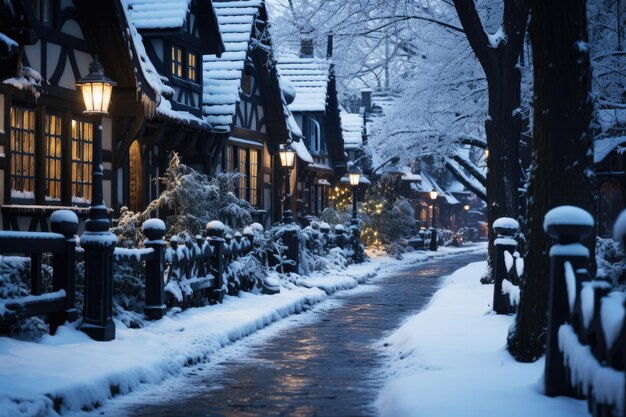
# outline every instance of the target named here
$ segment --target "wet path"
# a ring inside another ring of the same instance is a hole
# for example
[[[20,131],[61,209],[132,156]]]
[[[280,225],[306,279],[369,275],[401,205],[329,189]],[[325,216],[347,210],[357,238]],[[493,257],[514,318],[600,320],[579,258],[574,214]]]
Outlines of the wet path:
[[[414,266],[379,281],[373,291],[338,294],[332,298],[341,301],[336,308],[308,313],[317,316],[299,325],[281,330],[266,341],[240,356],[227,358],[218,363],[219,372],[193,371],[182,384],[194,388],[181,399],[159,402],[160,394],[124,406],[124,413],[134,416],[364,416],[376,414],[372,403],[381,387],[380,369],[383,358],[371,345],[400,324],[403,318],[424,308],[439,286],[440,278],[471,262],[483,260],[485,255],[471,254],[458,256]],[[176,386],[173,390],[185,392],[185,386]],[[207,364],[207,369],[216,364]]]

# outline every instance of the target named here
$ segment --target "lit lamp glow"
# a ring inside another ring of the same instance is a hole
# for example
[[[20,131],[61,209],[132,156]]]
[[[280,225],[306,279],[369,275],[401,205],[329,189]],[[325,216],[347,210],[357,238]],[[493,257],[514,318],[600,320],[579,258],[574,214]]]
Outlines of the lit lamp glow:
[[[294,222],[291,209],[290,180],[290,172],[294,167],[296,153],[292,147],[290,142],[284,145],[280,145],[278,153],[279,155],[279,161],[281,166],[285,172],[285,195],[283,205],[283,218],[282,220],[284,224],[290,224]]]
[[[432,251],[436,251],[438,246],[437,241],[437,232],[435,222],[435,205],[438,194],[434,187],[430,192],[430,197],[433,202],[432,211],[431,234],[431,240],[429,249]]]
[[[348,171],[348,176],[349,182],[353,189],[353,204],[352,217],[351,224],[356,226],[358,225],[357,214],[357,189],[360,182],[361,173],[359,168],[353,163],[352,163]]]
[[[292,148],[290,142],[285,145],[280,145],[279,154],[280,163],[282,168],[287,169],[292,169],[294,165],[295,159],[295,152]]]
[[[93,62],[89,65],[89,74],[75,83],[81,90],[86,109],[83,114],[108,114],[108,110],[110,103],[112,88],[116,83],[105,76],[103,67],[96,57]]]

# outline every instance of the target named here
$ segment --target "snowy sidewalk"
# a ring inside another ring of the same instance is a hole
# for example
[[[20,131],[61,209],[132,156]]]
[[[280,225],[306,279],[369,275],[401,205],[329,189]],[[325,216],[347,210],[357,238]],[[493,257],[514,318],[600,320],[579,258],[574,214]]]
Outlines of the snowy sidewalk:
[[[377,402],[382,416],[397,417],[415,417],[460,416],[469,417],[588,416],[586,402],[563,397],[551,398],[542,395],[544,359],[531,364],[517,363],[506,351],[507,331],[514,317],[491,314],[493,285],[481,285],[479,280],[486,268],[486,262],[479,262],[460,269],[445,280],[444,287],[436,293],[427,309],[409,319],[397,330],[381,343],[381,347],[389,357],[389,378]]]
[[[55,336],[46,336],[39,343],[25,342],[0,337],[0,416],[21,416],[56,415],[55,410],[62,412],[93,407],[116,395],[126,393],[143,383],[157,383],[171,375],[178,374],[183,367],[209,359],[217,350],[282,318],[305,310],[337,291],[352,288],[372,277],[393,272],[408,265],[437,257],[485,249],[481,246],[466,248],[441,248],[439,252],[414,252],[404,255],[404,260],[398,261],[385,257],[374,258],[369,262],[352,266],[337,275],[321,274],[300,278],[297,286],[282,287],[280,294],[268,296],[244,293],[239,297],[226,297],[224,304],[190,309],[170,317],[166,317],[141,329],[129,329],[117,322],[117,339],[111,342],[94,342],[81,332],[67,326],[60,327]]]

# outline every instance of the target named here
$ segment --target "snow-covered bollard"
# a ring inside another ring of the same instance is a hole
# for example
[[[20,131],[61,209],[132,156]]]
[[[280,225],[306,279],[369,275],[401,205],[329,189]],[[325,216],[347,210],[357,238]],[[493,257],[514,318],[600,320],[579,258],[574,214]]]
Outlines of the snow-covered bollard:
[[[563,354],[559,348],[558,333],[560,327],[569,320],[570,310],[565,263],[569,263],[573,271],[586,268],[589,256],[589,250],[580,242],[592,232],[594,225],[593,217],[586,211],[580,208],[572,206],[560,206],[549,211],[544,218],[544,231],[557,242],[550,249],[550,264],[548,306],[548,314],[545,369],[544,378],[545,392],[548,396],[571,395],[573,391],[564,365]],[[576,286],[575,282],[569,286]]]
[[[343,225],[339,224],[338,223],[335,227],[336,241],[336,245],[343,250],[347,244],[347,240],[345,234],[345,229]]]
[[[224,292],[223,288],[224,256],[224,248],[225,242],[223,237],[226,229],[224,224],[219,221],[215,220],[207,223],[206,230],[210,246],[211,246],[213,255],[211,259],[211,267],[212,271],[215,276],[215,283],[211,291],[211,301],[219,303],[223,301]]]
[[[503,280],[508,277],[508,273],[505,261],[505,252],[514,253],[517,247],[517,241],[513,238],[519,230],[519,224],[516,220],[506,217],[502,217],[493,222],[493,229],[497,236],[494,242],[496,250],[496,256],[494,268],[494,282],[493,309],[496,314],[507,314],[513,312],[509,302],[508,294],[503,294]]]
[[[52,232],[62,234],[65,238],[65,247],[63,253],[53,253],[53,289],[56,291],[64,289],[66,293],[65,302],[65,311],[54,313],[50,314],[50,327],[52,334],[57,330],[55,329],[66,321],[71,322],[77,321],[78,313],[75,306],[75,277],[76,243],[75,236],[78,230],[79,219],[74,212],[67,210],[58,210],[53,212],[50,218]]]
[[[252,249],[254,241],[254,231],[250,226],[243,228],[243,236],[247,239],[248,243],[248,251]]]
[[[142,231],[145,237],[144,246],[153,250],[153,256],[145,262],[145,298],[144,313],[147,318],[151,320],[157,320],[163,317],[166,312],[164,286],[164,256],[166,247],[166,243],[163,239],[166,230],[165,223],[160,219],[147,219],[142,225]]]

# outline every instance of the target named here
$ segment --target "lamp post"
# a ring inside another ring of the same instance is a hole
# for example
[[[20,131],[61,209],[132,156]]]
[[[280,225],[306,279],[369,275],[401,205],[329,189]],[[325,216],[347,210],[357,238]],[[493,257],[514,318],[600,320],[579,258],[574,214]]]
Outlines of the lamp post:
[[[463,208],[465,213],[465,226],[468,227],[468,222],[470,206],[466,204]]]
[[[295,152],[292,147],[290,140],[284,145],[280,145],[279,152],[279,158],[281,167],[285,172],[285,195],[283,203],[283,215],[282,222],[285,224],[290,224],[294,222],[291,209],[290,180],[290,173],[294,166],[295,158]]]
[[[350,167],[348,173],[349,182],[353,189],[353,205],[351,225],[358,226],[357,213],[357,191],[360,180],[361,173],[359,168],[353,163]]]
[[[92,174],[92,197],[87,220],[85,224],[85,231],[80,237],[81,246],[84,250],[85,268],[85,289],[83,323],[80,329],[97,341],[107,341],[115,339],[115,326],[112,320],[112,278],[113,252],[118,238],[108,230],[111,224],[103,196],[102,133],[102,116],[107,115],[111,97],[112,87],[117,84],[104,75],[104,69],[96,57],[89,67],[89,74],[75,83],[81,90],[86,109],[83,113],[94,117],[97,125],[93,137]]]
[[[433,204],[432,207],[431,235],[431,239],[429,249],[432,251],[437,251],[438,246],[437,241],[437,232],[435,219],[436,219],[435,215],[435,211],[436,207],[435,205],[438,194],[434,187],[429,193]]]

